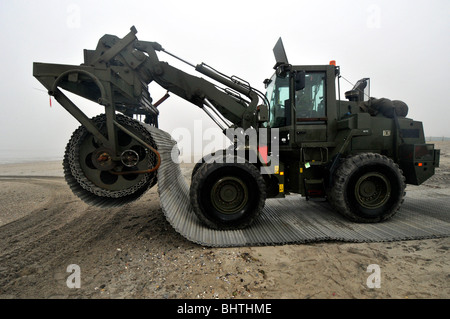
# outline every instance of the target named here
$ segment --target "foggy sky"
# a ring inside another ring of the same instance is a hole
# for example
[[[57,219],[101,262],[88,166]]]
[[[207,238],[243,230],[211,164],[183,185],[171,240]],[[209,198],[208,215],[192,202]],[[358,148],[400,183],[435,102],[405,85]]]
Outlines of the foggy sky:
[[[49,1],[0,0],[0,30],[2,71],[0,133],[0,150],[25,150],[30,152],[30,156],[59,153],[63,154],[65,145],[79,124],[54,99],[51,108],[45,89],[32,75],[32,62],[42,62],[80,65],[83,61],[83,49],[95,49],[99,38],[105,34],[126,35],[132,25],[136,26],[138,39],[159,42],[167,50],[194,64],[205,62],[224,73],[245,79],[258,89],[264,91],[262,81],[273,73],[274,57],[271,49],[281,35],[290,64],[327,64],[331,60],[336,60],[344,77],[354,83],[362,77],[371,77],[371,96],[404,100],[409,106],[408,117],[423,121],[426,136],[450,136],[448,102],[450,58],[450,0],[414,1],[365,1],[359,0],[329,1],[235,1],[177,1],[173,0],[155,1]],[[173,95],[160,106],[160,127],[170,133],[179,128],[186,128],[192,132],[195,120],[205,129],[215,126],[200,109]],[[75,100],[89,116],[102,113],[101,106],[76,98]],[[158,58],[199,77],[196,71],[161,53]],[[150,92],[155,101],[166,92],[155,84],[150,84]],[[352,86],[341,80],[341,99]]]

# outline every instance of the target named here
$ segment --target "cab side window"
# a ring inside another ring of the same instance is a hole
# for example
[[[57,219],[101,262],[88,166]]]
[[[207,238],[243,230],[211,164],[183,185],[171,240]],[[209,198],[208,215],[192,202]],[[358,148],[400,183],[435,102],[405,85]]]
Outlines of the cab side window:
[[[325,90],[326,72],[311,72],[306,74],[305,88],[301,90],[295,92],[295,101],[296,113],[297,121],[302,121],[302,119],[324,118],[326,115],[325,107],[326,89]]]

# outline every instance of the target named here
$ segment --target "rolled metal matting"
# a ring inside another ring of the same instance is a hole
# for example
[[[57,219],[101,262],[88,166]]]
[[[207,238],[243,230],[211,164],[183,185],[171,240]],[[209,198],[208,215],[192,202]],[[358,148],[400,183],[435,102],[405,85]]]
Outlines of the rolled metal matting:
[[[357,223],[349,221],[331,209],[327,202],[319,202],[307,201],[299,195],[289,195],[281,199],[267,199],[265,207],[261,215],[256,222],[246,229],[236,230],[216,230],[205,227],[194,214],[190,205],[189,192],[189,186],[181,171],[179,164],[172,160],[172,156],[176,159],[178,155],[176,144],[169,134],[159,129],[146,125],[156,143],[161,156],[161,165],[158,171],[158,190],[162,210],[166,218],[175,230],[190,241],[206,246],[219,247],[271,245],[325,241],[362,242],[380,242],[445,237],[450,236],[450,190],[442,189],[413,191],[411,196],[407,194],[405,201],[400,210],[394,217],[387,221],[373,224]]]

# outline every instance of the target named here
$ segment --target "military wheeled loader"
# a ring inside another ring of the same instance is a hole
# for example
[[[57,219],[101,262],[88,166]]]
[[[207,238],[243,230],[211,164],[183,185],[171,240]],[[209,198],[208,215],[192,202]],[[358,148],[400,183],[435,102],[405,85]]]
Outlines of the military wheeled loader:
[[[137,199],[171,171],[160,169],[177,155],[175,144],[168,134],[158,128],[159,105],[172,93],[204,110],[230,139],[230,147],[205,156],[194,168],[189,190],[181,190],[176,182],[158,186],[162,204],[167,200],[164,194],[172,193],[171,206],[181,216],[189,205],[200,221],[209,228],[221,230],[240,229],[250,226],[259,217],[267,198],[284,197],[292,193],[300,194],[308,200],[328,200],[335,210],[354,222],[379,222],[394,216],[404,200],[406,184],[420,185],[434,174],[439,164],[439,150],[426,143],[422,123],[406,117],[409,109],[403,101],[370,97],[370,79],[363,78],[340,100],[340,67],[333,61],[325,65],[289,65],[280,37],[274,48],[276,62],[273,75],[264,81],[266,93],[261,93],[239,77],[226,75],[203,63],[194,65],[167,51],[158,43],[138,40],[134,26],[124,38],[105,34],[99,41],[96,50],[84,50],[84,63],[80,65],[34,63],[33,74],[49,92],[81,125],[73,134],[67,145],[63,162],[65,178],[74,193],[87,203],[103,207],[120,206]],[[89,119],[63,92],[68,91],[104,106],[104,114]],[[191,75],[159,60],[157,52],[163,52],[188,64],[208,79]],[[148,92],[148,85],[154,81],[169,92],[155,103]],[[189,193],[189,203],[178,203],[177,192]]]

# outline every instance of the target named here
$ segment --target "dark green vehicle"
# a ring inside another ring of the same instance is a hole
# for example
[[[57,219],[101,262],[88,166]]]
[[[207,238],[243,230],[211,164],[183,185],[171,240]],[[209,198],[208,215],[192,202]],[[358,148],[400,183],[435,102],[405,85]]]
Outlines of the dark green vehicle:
[[[158,170],[171,160],[170,137],[158,128],[158,106],[168,95],[154,104],[147,86],[152,81],[204,110],[233,141],[232,148],[207,155],[194,167],[189,193],[189,207],[205,225],[215,229],[236,229],[249,226],[260,215],[266,199],[297,192],[309,200],[328,200],[337,211],[355,222],[380,222],[396,214],[404,199],[406,184],[419,185],[432,176],[439,165],[439,151],[431,144],[426,144],[422,123],[406,117],[409,109],[404,102],[370,97],[370,79],[361,79],[341,100],[339,96],[340,68],[333,62],[327,65],[297,66],[289,64],[280,38],[274,49],[276,59],[275,74],[264,82],[267,92],[263,94],[238,77],[229,77],[205,64],[190,65],[214,82],[190,75],[158,59],[156,51],[170,54],[157,43],[137,40],[135,27],[122,39],[108,34],[101,38],[95,50],[85,50],[85,61],[81,66],[35,63],[33,73],[63,107],[81,123],[68,143],[64,161],[65,177],[75,194],[90,204],[104,206],[122,205],[138,198],[147,190],[172,172]],[[60,89],[67,90],[105,106],[105,114],[89,119]],[[179,184],[159,185],[159,192],[184,192]],[[179,202],[171,205],[181,213],[189,209]],[[142,122],[132,117],[144,117]],[[160,195],[162,204],[166,197]]]
[[[352,90],[345,93],[347,100],[340,100],[337,96],[336,84],[339,88],[340,70],[332,60],[330,65],[318,66],[290,66],[282,55],[277,57],[277,72],[270,80],[266,80],[267,94],[270,100],[270,114],[269,125],[273,128],[278,127],[280,132],[280,171],[285,173],[278,179],[285,192],[299,193],[308,198],[326,198],[342,214],[357,222],[378,222],[389,218],[399,209],[405,194],[405,184],[419,185],[433,175],[439,163],[439,151],[434,149],[434,145],[426,144],[422,123],[406,117],[409,109],[404,102],[384,98],[378,99],[370,98],[370,80],[366,78],[359,80]],[[303,84],[296,88],[296,81]],[[278,49],[283,51],[281,41]]]

